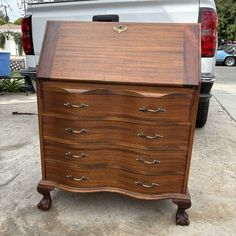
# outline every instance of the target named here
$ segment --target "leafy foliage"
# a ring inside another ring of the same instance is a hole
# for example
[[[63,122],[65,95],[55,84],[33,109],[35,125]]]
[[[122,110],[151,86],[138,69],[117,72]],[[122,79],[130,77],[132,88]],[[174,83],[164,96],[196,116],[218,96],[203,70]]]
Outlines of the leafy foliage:
[[[22,21],[22,18],[18,18],[14,23],[16,25],[21,25]]]
[[[5,37],[4,33],[0,33],[0,48],[2,48],[3,49],[5,45]]]
[[[7,23],[3,17],[0,17],[0,25],[3,25]]]
[[[4,48],[6,39],[9,39],[10,36],[13,36],[14,42],[16,43],[19,55],[22,56],[23,50],[22,45],[22,41],[21,34],[18,32],[9,31],[5,31],[5,32],[0,33],[0,48]]]
[[[22,56],[23,51],[22,42],[22,38],[20,33],[16,32],[13,33],[14,42],[16,43],[18,50],[19,55]]]
[[[218,33],[219,40],[223,40],[221,39],[228,40],[236,40],[236,1],[234,0],[216,0],[216,3],[219,20]]]
[[[0,10],[0,25],[7,24],[5,23],[9,22],[9,18],[7,15],[6,17],[2,10]]]
[[[19,80],[15,79],[0,79],[0,92],[18,92],[20,91],[21,83]]]

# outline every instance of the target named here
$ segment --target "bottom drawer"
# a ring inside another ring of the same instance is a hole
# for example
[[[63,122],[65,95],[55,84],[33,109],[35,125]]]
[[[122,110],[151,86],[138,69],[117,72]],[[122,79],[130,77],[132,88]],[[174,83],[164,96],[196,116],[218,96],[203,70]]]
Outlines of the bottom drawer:
[[[161,176],[136,174],[126,171],[118,169],[106,168],[83,169],[75,168],[70,168],[66,166],[61,165],[54,165],[54,163],[46,162],[46,180],[53,181],[68,186],[76,188],[82,188],[113,187],[135,192],[140,193],[147,193],[151,194],[164,193],[182,193],[183,187],[184,175],[165,175]]]

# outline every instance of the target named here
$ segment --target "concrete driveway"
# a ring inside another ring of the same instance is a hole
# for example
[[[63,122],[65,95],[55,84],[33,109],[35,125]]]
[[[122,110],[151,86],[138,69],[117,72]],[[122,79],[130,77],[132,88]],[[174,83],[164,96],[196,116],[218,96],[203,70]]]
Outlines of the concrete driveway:
[[[218,102],[222,107],[235,122],[236,122],[236,67],[228,68],[223,66],[220,66],[216,67],[216,74],[217,78],[213,91],[213,95],[217,100]]]
[[[73,194],[57,190],[52,193],[53,207],[49,212],[43,212],[37,209],[36,205],[41,198],[36,189],[37,184],[41,177],[37,115],[12,115],[12,111],[37,113],[35,95],[8,95],[0,96],[0,235],[43,235],[113,235],[171,235],[178,236],[221,235],[235,235],[236,229],[236,125],[235,120],[236,68],[217,67],[216,75],[218,79],[214,87],[208,122],[204,128],[196,130],[191,169],[189,187],[192,197],[192,206],[188,211],[191,222],[189,227],[175,226],[175,219],[176,207],[169,200],[155,201],[144,201],[132,199],[121,195],[108,193],[84,194]]]

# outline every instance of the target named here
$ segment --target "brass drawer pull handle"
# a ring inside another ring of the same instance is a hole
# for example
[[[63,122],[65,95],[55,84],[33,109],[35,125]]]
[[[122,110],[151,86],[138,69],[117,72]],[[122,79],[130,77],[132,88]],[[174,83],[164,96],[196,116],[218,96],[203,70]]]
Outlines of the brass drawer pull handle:
[[[136,135],[142,138],[153,139],[158,139],[163,138],[163,136],[158,134],[154,135],[155,136],[150,136],[146,135],[142,132],[140,133],[139,133]]]
[[[151,109],[149,109],[144,107],[140,107],[139,110],[139,111],[146,112],[150,112],[155,113],[164,112],[167,110],[163,108]]]
[[[89,156],[88,155],[88,154],[83,153],[80,155],[75,155],[70,152],[66,152],[68,153],[65,153],[65,158],[69,159],[72,158],[76,158],[81,159]]]
[[[137,158],[136,161],[147,164],[151,165],[152,164],[160,164],[160,160],[146,161],[140,158]]]
[[[141,186],[145,188],[148,188],[159,187],[159,184],[155,183],[151,183],[150,185],[146,184],[142,183],[144,182],[139,181],[135,181],[135,184]]]
[[[87,133],[87,130],[86,129],[82,129],[78,131],[76,130],[71,129],[73,128],[66,128],[65,131],[66,131],[77,134]]]
[[[86,104],[75,105],[71,104],[68,102],[64,104],[65,107],[70,108],[85,108],[90,106]]]
[[[71,179],[77,181],[83,181],[88,180],[88,178],[84,176],[83,176],[80,178],[76,178],[71,175],[66,175],[66,178]]]

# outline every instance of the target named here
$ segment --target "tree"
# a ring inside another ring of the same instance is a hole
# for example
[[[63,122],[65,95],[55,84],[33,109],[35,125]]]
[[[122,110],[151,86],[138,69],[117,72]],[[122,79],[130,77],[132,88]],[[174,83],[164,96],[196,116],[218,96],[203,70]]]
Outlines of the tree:
[[[18,18],[14,23],[14,24],[19,25],[21,25],[22,21],[22,18]]]
[[[9,20],[9,17],[4,15],[4,14],[0,9],[0,25],[6,24]]]
[[[4,19],[4,15],[2,11],[0,9],[0,25],[6,24],[6,21]]]
[[[0,17],[0,25],[3,25],[7,23],[4,19]]]
[[[236,1],[234,0],[216,0],[216,3],[219,20],[218,31],[219,42],[223,39],[232,41],[236,40]]]

